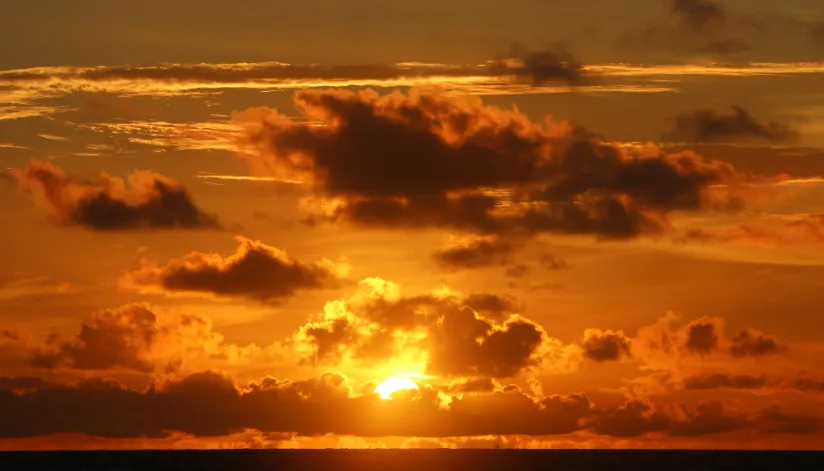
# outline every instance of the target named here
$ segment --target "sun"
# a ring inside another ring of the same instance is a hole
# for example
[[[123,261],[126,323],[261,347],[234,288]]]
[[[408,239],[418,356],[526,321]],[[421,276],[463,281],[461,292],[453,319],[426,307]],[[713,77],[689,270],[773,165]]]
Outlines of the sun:
[[[396,391],[401,390],[418,389],[418,385],[410,379],[406,377],[394,377],[384,381],[377,386],[374,392],[378,394],[382,399],[386,400],[391,399],[391,395]]]

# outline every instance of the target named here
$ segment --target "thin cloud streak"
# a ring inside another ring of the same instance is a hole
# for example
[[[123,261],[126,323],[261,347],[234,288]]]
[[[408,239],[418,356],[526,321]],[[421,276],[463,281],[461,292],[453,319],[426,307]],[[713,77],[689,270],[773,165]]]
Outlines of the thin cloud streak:
[[[358,87],[421,87],[432,86],[464,93],[484,95],[558,93],[579,92],[654,93],[671,92],[677,89],[656,84],[562,84],[527,83],[523,80],[526,68],[517,61],[497,61],[476,65],[456,65],[403,63],[392,65],[360,65],[328,67],[295,65],[278,63],[204,64],[167,64],[145,67],[113,66],[87,67],[45,67],[0,71],[0,87],[10,87],[33,97],[69,93],[79,90],[118,93],[131,95],[170,96],[215,92],[228,89],[286,90],[311,88]],[[580,71],[587,76],[614,77],[645,77],[702,75],[721,76],[746,76],[824,73],[824,62],[798,63],[694,64],[659,65],[611,64],[581,66]]]

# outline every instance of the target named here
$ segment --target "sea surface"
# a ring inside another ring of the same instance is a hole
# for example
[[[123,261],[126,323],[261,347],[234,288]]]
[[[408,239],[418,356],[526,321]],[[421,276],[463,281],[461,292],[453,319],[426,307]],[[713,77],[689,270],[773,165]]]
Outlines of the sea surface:
[[[332,471],[389,471],[412,470],[435,471],[465,470],[478,471],[536,470],[569,471],[792,471],[824,471],[824,452],[795,452],[675,451],[507,450],[237,450],[221,451],[108,451],[74,452],[12,452],[0,453],[0,471],[19,471],[31,470],[44,471],[164,471],[168,470],[205,471],[293,471],[311,470]]]

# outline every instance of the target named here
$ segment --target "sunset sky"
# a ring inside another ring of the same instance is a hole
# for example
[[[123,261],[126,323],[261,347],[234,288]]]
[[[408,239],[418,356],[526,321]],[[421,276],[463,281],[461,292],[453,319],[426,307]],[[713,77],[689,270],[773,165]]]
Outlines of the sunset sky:
[[[411,2],[376,0],[164,0],[7,0],[0,27],[0,218],[6,222],[0,254],[0,449],[431,447],[592,448],[824,448],[824,40],[824,6],[820,0],[509,0],[422,0]]]

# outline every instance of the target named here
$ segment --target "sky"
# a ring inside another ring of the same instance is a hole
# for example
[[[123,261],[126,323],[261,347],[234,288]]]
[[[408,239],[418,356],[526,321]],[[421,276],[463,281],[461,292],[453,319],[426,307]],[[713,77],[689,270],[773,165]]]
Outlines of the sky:
[[[0,449],[267,448],[687,448],[820,449],[824,440],[824,322],[821,305],[824,280],[824,9],[819,0],[662,0],[561,2],[553,0],[388,2],[372,0],[282,2],[257,0],[102,1],[7,0],[0,28],[0,127],[0,217],[8,223],[0,237]]]

